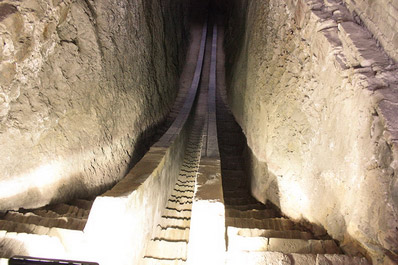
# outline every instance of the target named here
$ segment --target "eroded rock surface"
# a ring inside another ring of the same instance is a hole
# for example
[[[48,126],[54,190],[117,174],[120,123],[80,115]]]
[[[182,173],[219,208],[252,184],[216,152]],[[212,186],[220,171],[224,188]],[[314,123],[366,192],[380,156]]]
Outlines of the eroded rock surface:
[[[236,0],[230,10],[229,28],[226,43],[227,53],[230,57],[228,73],[230,88],[228,95],[232,110],[245,133],[250,151],[249,164],[252,176],[252,191],[256,198],[262,201],[270,200],[281,208],[284,213],[297,220],[306,220],[323,227],[349,251],[352,242],[359,242],[368,252],[376,264],[388,259],[385,254],[393,256],[398,254],[398,226],[397,110],[397,66],[377,44],[368,30],[356,23],[353,16],[341,1],[302,0],[296,1],[243,1]]]
[[[185,51],[187,26],[186,19],[188,1],[131,1],[51,0],[28,0],[24,1],[0,1],[0,37],[2,44],[0,52],[0,171],[0,210],[23,207],[37,207],[51,202],[69,199],[76,196],[89,196],[108,187],[124,176],[143,150],[140,146],[150,128],[162,120],[173,103],[178,89],[177,80]]]
[[[397,29],[398,25],[398,1],[394,0],[383,0],[379,1],[365,0],[345,0],[349,9],[357,16],[356,19],[359,23],[364,23],[374,36],[386,50],[393,59],[397,62],[398,60],[398,33]]]

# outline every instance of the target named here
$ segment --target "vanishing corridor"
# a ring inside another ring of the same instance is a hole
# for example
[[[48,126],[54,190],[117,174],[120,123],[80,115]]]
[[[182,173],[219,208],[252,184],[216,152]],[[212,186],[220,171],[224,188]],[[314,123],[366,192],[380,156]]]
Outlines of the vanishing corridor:
[[[115,1],[95,0],[5,0],[0,2],[0,75],[0,265],[72,264],[77,265],[243,265],[389,265],[398,264],[398,34],[398,0],[373,1],[359,0],[122,0]]]

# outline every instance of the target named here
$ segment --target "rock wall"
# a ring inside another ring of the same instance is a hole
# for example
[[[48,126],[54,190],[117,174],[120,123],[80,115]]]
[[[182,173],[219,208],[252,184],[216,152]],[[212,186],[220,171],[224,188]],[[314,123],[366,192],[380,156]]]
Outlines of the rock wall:
[[[78,196],[90,196],[107,188],[123,177],[142,151],[142,143],[151,128],[162,120],[173,103],[178,89],[177,80],[183,62],[187,37],[187,13],[189,2],[181,0],[137,0],[131,1],[55,0],[49,1],[41,0],[5,1],[0,2],[0,39],[3,44],[0,53],[0,176],[0,210],[23,207],[37,207],[50,202],[65,200]]]
[[[349,9],[356,14],[372,33],[374,36],[380,43],[391,57],[397,62],[398,60],[398,0],[380,0],[376,1],[368,0],[345,0]]]
[[[253,1],[235,0],[230,6],[225,46],[227,54],[227,77],[229,84],[228,99],[234,115],[246,134],[249,150],[249,169],[251,176],[252,192],[256,198],[264,202],[268,199],[280,207],[284,214],[297,220],[307,221],[325,228],[349,252],[354,252],[353,245],[363,247],[376,264],[386,262],[398,254],[398,150],[397,146],[398,112],[398,68],[377,44],[368,31],[357,23],[342,1],[320,0]]]

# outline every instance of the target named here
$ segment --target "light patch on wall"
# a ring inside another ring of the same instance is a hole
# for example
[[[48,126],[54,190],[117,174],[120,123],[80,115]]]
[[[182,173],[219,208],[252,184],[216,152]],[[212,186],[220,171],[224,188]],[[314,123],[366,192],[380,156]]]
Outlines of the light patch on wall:
[[[19,194],[28,192],[32,187],[37,188],[41,191],[44,189],[48,190],[48,187],[53,185],[57,183],[61,180],[62,174],[60,174],[62,171],[62,166],[60,162],[54,161],[47,164],[41,166],[37,168],[32,172],[27,174],[21,175],[11,180],[3,181],[0,187],[0,191],[1,197],[8,197],[10,198]]]
[[[298,182],[292,181],[293,177],[278,177],[278,185],[281,192],[280,204],[283,212],[285,208],[289,208],[289,213],[292,209],[296,209],[295,213],[296,212],[307,212],[310,207],[310,201],[307,196],[305,190],[304,192],[302,188]],[[294,218],[298,218],[300,216],[291,216]]]

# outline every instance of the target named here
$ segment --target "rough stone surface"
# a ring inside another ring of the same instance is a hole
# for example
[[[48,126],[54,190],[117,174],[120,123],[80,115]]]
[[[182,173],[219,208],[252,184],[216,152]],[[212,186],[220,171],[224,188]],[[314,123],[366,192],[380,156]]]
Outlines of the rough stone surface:
[[[0,2],[0,39],[3,44],[0,50],[0,174],[0,210],[23,207],[37,207],[47,203],[69,199],[75,196],[89,196],[105,189],[124,176],[143,150],[142,143],[151,127],[162,120],[173,103],[177,92],[177,80],[186,44],[186,15],[189,1],[138,0],[130,1],[55,0],[49,1],[40,0],[10,1]]]
[[[394,60],[398,62],[398,0],[380,0],[376,1],[368,0],[344,0],[350,10],[356,15],[356,19],[367,26],[374,36]]]
[[[385,255],[398,255],[398,204],[397,93],[397,66],[377,44],[367,29],[357,23],[347,8],[339,1],[306,0],[292,1],[254,1],[236,0],[230,4],[228,26],[225,45],[229,59],[227,71],[229,85],[228,100],[236,118],[245,132],[249,148],[249,166],[252,177],[252,193],[261,201],[271,200],[288,216],[298,220],[306,220],[323,227],[348,250],[352,242],[359,242],[376,264],[384,262]]]

